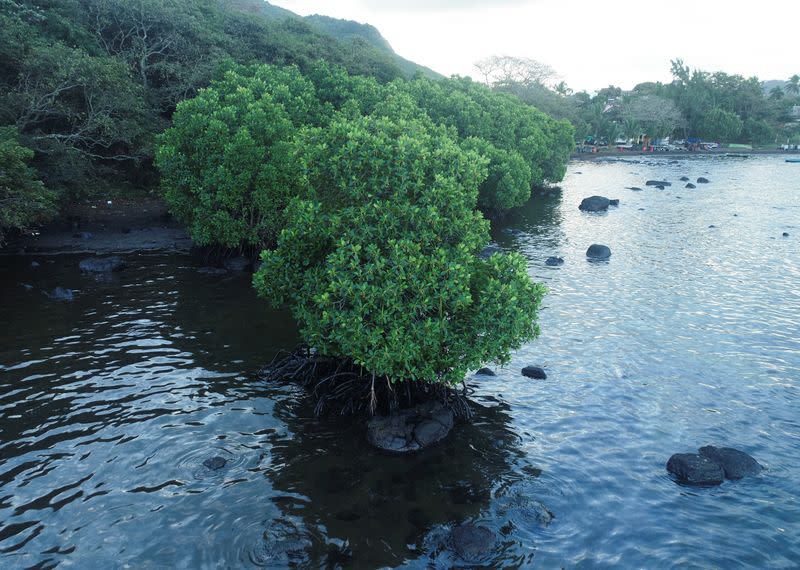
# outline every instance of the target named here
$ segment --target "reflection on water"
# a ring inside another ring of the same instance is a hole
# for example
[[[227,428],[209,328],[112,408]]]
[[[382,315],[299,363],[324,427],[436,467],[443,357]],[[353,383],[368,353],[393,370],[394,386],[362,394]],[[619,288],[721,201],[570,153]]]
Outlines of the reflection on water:
[[[448,529],[463,522],[479,523],[494,532],[496,547],[482,564],[509,567],[792,567],[800,557],[798,381],[800,374],[800,211],[796,199],[796,172],[774,157],[747,160],[651,160],[572,165],[561,194],[539,197],[492,229],[498,246],[524,254],[532,275],[550,288],[541,317],[542,338],[520,350],[497,377],[476,379],[475,422],[459,426],[443,444],[414,457],[383,456],[365,444],[363,425],[313,419],[308,401],[296,386],[268,384],[254,373],[277,352],[298,342],[290,317],[257,300],[246,278],[201,275],[181,256],[130,256],[128,270],[104,279],[82,276],[73,257],[40,258],[40,268],[21,258],[0,258],[0,552],[0,567],[197,568],[274,566],[447,568],[461,564],[447,547]],[[670,454],[709,444],[740,446],[769,468],[762,476],[710,490],[675,486],[663,467]],[[604,215],[578,212],[579,200],[594,193],[622,200]],[[607,263],[587,264],[584,251],[592,243],[606,243],[614,252]],[[547,381],[523,379],[518,370],[529,363],[546,367]],[[667,190],[629,191],[652,177],[676,182]],[[710,177],[712,183],[690,191],[676,181],[681,175]],[[76,291],[73,302],[55,301],[46,295],[58,286]],[[540,520],[540,501],[557,516],[548,527]],[[565,265],[553,269],[543,264],[548,256],[564,257]]]

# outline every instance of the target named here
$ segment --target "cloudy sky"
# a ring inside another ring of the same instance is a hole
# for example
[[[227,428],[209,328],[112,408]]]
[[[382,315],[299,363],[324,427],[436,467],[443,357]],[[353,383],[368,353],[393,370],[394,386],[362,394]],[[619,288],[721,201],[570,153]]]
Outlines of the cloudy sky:
[[[293,0],[270,0],[275,4],[303,15],[316,13],[369,23],[377,27],[399,55],[447,75],[456,74],[477,76],[473,63],[491,55],[510,55],[533,58],[549,64],[575,90],[595,90],[611,84],[630,88],[643,80],[670,80],[670,59],[681,58],[691,67],[758,77],[762,79],[785,79],[800,71],[800,2],[796,0],[773,0],[754,3],[741,0],[579,0]]]

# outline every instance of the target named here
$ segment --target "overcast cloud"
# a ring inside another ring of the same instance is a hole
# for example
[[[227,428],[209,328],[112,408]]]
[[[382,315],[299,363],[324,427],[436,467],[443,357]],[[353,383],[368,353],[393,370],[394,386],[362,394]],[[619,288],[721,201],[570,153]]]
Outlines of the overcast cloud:
[[[395,1],[365,0],[274,0],[276,4],[303,15],[317,13],[369,23],[377,27],[399,55],[448,75],[456,74],[477,77],[473,64],[486,56],[505,54],[537,59],[551,65],[573,89],[595,90],[611,84],[628,89],[643,81],[670,81],[670,59],[681,58],[691,67],[758,77],[763,80],[784,79],[800,71],[797,25],[800,20],[800,3],[795,0],[778,0],[758,3],[709,0],[670,0],[666,2],[649,2],[640,0],[588,1],[542,0],[505,0],[489,2],[474,0],[417,0]]]

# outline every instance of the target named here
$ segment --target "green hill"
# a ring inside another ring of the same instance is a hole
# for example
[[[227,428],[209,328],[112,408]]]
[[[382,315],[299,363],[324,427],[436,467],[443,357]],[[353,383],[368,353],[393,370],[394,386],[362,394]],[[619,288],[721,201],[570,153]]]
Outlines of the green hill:
[[[159,180],[152,166],[155,136],[169,126],[175,106],[207,85],[227,62],[293,64],[303,70],[320,59],[343,66],[350,74],[374,77],[381,83],[420,72],[436,78],[432,71],[399,57],[374,26],[319,16],[305,18],[261,0],[30,0],[0,0],[0,142],[34,151],[30,164],[47,187],[56,191],[62,200],[100,193],[152,187]]]

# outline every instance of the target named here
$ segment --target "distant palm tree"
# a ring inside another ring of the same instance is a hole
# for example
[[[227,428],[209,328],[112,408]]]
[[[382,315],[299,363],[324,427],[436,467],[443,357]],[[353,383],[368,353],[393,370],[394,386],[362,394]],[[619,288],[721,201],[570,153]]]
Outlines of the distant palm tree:
[[[770,94],[769,96],[771,100],[779,100],[783,98],[785,94],[784,95],[784,90],[779,86],[775,86],[770,90]]]
[[[785,92],[795,95],[800,95],[800,75],[796,74],[790,78],[784,88]]]

